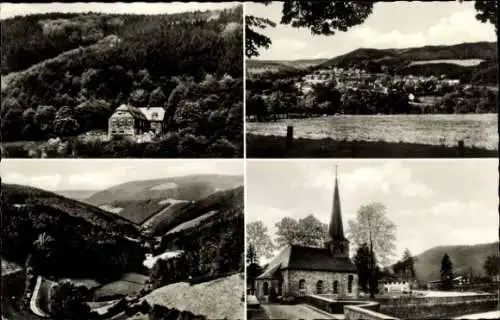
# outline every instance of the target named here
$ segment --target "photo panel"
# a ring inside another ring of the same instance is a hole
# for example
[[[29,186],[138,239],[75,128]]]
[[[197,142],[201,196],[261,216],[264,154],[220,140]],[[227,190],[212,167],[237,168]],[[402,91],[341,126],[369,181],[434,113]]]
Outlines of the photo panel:
[[[498,176],[491,173],[498,169],[498,162],[492,159],[458,160],[306,160],[247,160],[246,182],[247,306],[247,319],[498,319],[499,250],[498,233]]]
[[[299,1],[282,2],[274,1],[266,3],[250,2],[245,4],[246,26],[246,127],[247,158],[498,158],[498,58],[496,25],[497,4],[493,1],[403,1],[373,2],[319,1],[315,2]]]
[[[2,214],[2,319],[9,319],[187,319],[244,319],[245,304],[244,251],[244,160],[167,160],[15,159],[4,159],[1,164],[2,188],[1,210]]]
[[[184,2],[82,3],[2,3],[1,17],[2,37],[2,98],[1,113],[2,155],[6,158],[243,158],[243,4],[239,2]]]

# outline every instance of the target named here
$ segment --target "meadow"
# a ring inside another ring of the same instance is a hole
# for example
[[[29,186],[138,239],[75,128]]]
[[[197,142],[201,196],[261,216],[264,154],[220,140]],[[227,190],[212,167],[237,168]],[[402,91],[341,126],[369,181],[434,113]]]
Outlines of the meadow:
[[[412,65],[431,64],[442,63],[447,63],[454,64],[466,67],[476,66],[480,64],[480,63],[484,61],[483,59],[438,59],[434,60],[428,60],[414,61],[410,63],[410,67]]]
[[[466,148],[477,148],[491,150],[498,150],[497,114],[438,114],[406,115],[351,115],[329,116],[316,118],[280,120],[275,122],[247,122],[246,127],[247,133],[256,136],[286,136],[286,126],[292,125],[294,129],[294,139],[300,138],[311,140],[332,139],[336,141],[349,142],[353,141],[399,143],[404,144],[416,144],[433,146],[456,147],[459,140],[463,141]]]

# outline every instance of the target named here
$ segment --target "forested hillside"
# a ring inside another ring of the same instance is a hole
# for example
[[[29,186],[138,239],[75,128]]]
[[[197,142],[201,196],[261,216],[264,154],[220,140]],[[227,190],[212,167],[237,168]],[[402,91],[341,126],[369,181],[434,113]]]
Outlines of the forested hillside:
[[[485,274],[483,267],[486,257],[490,255],[498,255],[499,242],[492,243],[471,245],[441,246],[432,248],[416,256],[415,269],[418,279],[424,281],[439,280],[441,263],[444,254],[448,254],[453,264],[453,274],[460,275],[470,276],[471,272],[475,276],[484,276]]]
[[[141,238],[134,226],[113,215],[87,205],[41,190],[23,186],[2,184],[2,197],[1,201],[2,223],[1,235],[2,241],[2,257],[22,265],[37,267],[37,273],[48,276],[87,278],[103,280],[119,277],[123,272],[141,270],[144,255],[144,251],[138,242],[127,240],[123,234]]]
[[[183,149],[206,148],[213,144],[228,144],[236,149],[240,148],[242,137],[242,6],[233,9],[166,15],[108,15],[92,13],[84,14],[49,14],[18,17],[1,21],[2,35],[2,103],[1,107],[2,125],[2,137],[4,141],[33,140],[71,136],[92,130],[107,128],[107,119],[120,104],[129,103],[138,107],[164,107],[167,112],[168,131],[179,134],[180,139],[187,139]],[[184,141],[175,141],[179,146]]]
[[[457,78],[465,82],[471,82],[475,84],[498,84],[497,75],[498,71],[497,64],[497,44],[490,42],[475,42],[444,46],[429,46],[399,49],[379,49],[361,48],[340,56],[331,59],[320,64],[318,68],[333,66],[345,68],[362,68],[374,73],[381,72],[384,65],[392,73],[405,75],[409,74],[427,76],[438,76],[445,74],[451,78]],[[460,65],[460,60],[478,59],[482,62],[477,65],[468,66]],[[455,60],[459,63],[451,63],[450,60]],[[425,61],[432,61],[432,63],[425,63]],[[443,63],[437,63],[440,59]]]

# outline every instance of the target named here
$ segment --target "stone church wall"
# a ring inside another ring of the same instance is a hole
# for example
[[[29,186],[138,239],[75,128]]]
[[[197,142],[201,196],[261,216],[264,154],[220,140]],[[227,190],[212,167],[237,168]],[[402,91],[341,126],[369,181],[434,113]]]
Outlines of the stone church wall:
[[[338,282],[338,294],[336,294],[336,298],[354,298],[358,296],[358,279],[356,274],[342,273],[319,271],[289,270],[287,270],[287,276],[283,278],[285,282],[284,286],[286,289],[285,293],[299,295],[300,292],[299,287],[299,281],[304,278],[305,282],[305,295],[317,294],[317,284],[319,280],[323,281],[323,287],[322,294],[333,294],[333,284],[336,279]],[[348,276],[353,275],[352,288],[352,292],[348,293]]]

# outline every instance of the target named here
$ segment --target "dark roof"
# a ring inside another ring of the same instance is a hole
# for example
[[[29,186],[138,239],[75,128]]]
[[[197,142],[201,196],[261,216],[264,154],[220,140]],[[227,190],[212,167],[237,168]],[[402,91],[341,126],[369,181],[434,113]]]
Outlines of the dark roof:
[[[357,272],[357,268],[348,257],[333,257],[328,249],[308,247],[296,245],[290,245],[283,249],[279,254],[269,265],[263,273],[258,278],[262,279],[269,278],[277,278],[277,270],[284,270],[288,269],[295,270],[325,271],[338,272]]]
[[[129,112],[133,117],[138,119],[147,120],[145,115],[141,112],[139,108],[134,107],[130,105],[127,105],[123,104],[119,106],[114,112],[121,111],[129,111]]]

